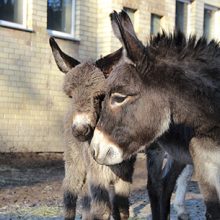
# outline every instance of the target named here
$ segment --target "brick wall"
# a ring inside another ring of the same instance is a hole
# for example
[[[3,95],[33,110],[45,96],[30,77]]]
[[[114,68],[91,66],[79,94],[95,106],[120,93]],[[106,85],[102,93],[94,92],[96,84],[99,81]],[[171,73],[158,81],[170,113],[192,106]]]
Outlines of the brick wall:
[[[48,42],[49,35],[47,31],[47,1],[43,0],[36,1],[28,0],[27,25],[27,29],[33,29],[34,33],[0,26],[0,46],[1,50],[0,55],[0,151],[63,151],[62,128],[62,120],[68,106],[69,101],[63,93],[62,88],[63,75],[58,69],[54,61]],[[65,52],[80,60],[84,60],[90,58],[95,59],[101,55],[105,55],[120,47],[120,43],[114,36],[111,29],[109,14],[112,10],[120,10],[124,7],[135,9],[134,20],[135,29],[140,39],[145,43],[149,40],[150,28],[150,18],[152,13],[162,16],[161,23],[161,28],[171,32],[175,25],[175,0],[76,0],[76,8],[75,41],[61,39],[57,39],[58,43]],[[220,4],[219,0],[194,0],[190,5],[189,10],[190,14],[189,31],[201,35],[203,31],[203,16],[204,4],[216,6],[220,8]],[[220,13],[218,10],[215,15],[216,27],[220,26]],[[220,40],[220,28],[215,28],[215,37]]]
[[[68,106],[68,100],[62,91],[63,74],[58,69],[54,61],[48,42],[49,36],[47,30],[47,1],[40,0],[28,5],[28,21],[27,28],[31,29],[35,32],[28,32],[4,27],[0,27],[0,104],[0,151],[63,151],[62,128],[62,120]],[[65,52],[81,60],[89,57],[96,58],[96,0],[90,0],[85,3],[82,1],[77,1],[76,9],[77,13],[77,18],[76,25],[80,26],[80,30],[76,33],[76,37],[81,41],[76,42],[65,40],[57,40],[59,44]]]
[[[82,1],[76,0],[76,9],[77,13],[76,20],[78,22],[77,27],[78,33],[77,33],[80,40],[79,55],[81,60],[85,60],[89,58],[91,58],[95,59],[97,55],[97,0],[90,0]]]

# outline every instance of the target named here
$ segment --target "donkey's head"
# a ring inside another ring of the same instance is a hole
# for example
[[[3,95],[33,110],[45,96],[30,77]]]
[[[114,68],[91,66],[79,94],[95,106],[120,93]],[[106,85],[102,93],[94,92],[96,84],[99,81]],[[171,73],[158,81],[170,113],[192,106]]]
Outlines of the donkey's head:
[[[154,68],[150,66],[149,60],[146,49],[138,39],[135,33],[131,22],[127,14],[122,11],[119,15],[115,12],[111,14],[112,25],[115,35],[122,43],[124,50],[124,60],[114,67],[107,81],[106,95],[103,104],[102,111],[91,142],[91,151],[94,158],[98,163],[108,165],[120,163],[125,159],[127,159],[143,147],[150,144],[168,128],[170,119],[169,110],[167,107],[162,93],[156,93],[151,82],[146,82],[144,74],[147,71],[154,71]]]
[[[91,138],[92,134],[97,122],[100,111],[101,102],[105,93],[105,78],[108,74],[114,64],[120,60],[122,53],[122,49],[120,49],[114,53],[110,54],[107,56],[98,60],[94,63],[90,62],[87,62],[80,64],[80,62],[62,52],[61,50],[53,38],[50,38],[50,45],[57,65],[62,72],[66,74],[65,76],[63,89],[67,96],[71,98],[72,100],[71,118],[72,122],[72,133],[75,137],[81,141],[85,141]]]

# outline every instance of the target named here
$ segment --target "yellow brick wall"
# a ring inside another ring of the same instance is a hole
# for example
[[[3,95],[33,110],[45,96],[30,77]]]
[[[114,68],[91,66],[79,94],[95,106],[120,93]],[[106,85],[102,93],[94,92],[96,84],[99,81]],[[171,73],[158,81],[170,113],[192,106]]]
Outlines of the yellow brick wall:
[[[49,35],[47,31],[47,1],[43,0],[28,0],[27,29],[33,29],[34,33],[0,26],[0,137],[0,151],[63,151],[62,126],[63,117],[68,107],[69,100],[65,96],[62,91],[63,74],[59,71],[55,63],[48,43]],[[65,52],[80,60],[93,59],[119,48],[120,44],[113,34],[110,23],[109,14],[113,10],[120,10],[125,7],[136,9],[134,18],[135,28],[140,39],[145,43],[149,40],[150,28],[150,20],[151,12],[162,16],[161,23],[161,27],[167,31],[172,31],[175,25],[175,0],[76,0],[76,12],[75,35],[76,41],[57,39],[59,44]],[[220,0],[195,0],[190,4],[189,13],[190,13],[189,32],[196,33],[202,36],[203,28],[203,16],[204,4],[220,7]],[[220,40],[220,10],[215,15],[216,22],[215,37]]]
[[[0,151],[63,151],[62,126],[63,117],[68,107],[69,100],[62,92],[63,73],[59,71],[54,61],[48,41],[49,37],[47,30],[47,1],[43,0],[37,0],[28,5],[28,20],[27,28],[31,29],[35,32],[28,32],[4,27],[0,27],[0,125]],[[57,40],[59,44],[65,52],[81,60],[89,57],[94,58],[96,57],[96,18],[96,0],[90,0],[88,1],[77,1],[76,10],[78,12],[76,22],[81,28],[76,34],[80,41],[76,42],[65,40]],[[88,9],[87,4],[93,6]],[[89,22],[85,20],[89,18]]]
[[[97,55],[97,0],[76,0],[76,10],[77,12],[76,19],[78,23],[77,26],[77,32],[78,36],[76,36],[80,39],[80,43],[79,54],[81,60],[86,60],[90,58],[91,58],[95,59]]]

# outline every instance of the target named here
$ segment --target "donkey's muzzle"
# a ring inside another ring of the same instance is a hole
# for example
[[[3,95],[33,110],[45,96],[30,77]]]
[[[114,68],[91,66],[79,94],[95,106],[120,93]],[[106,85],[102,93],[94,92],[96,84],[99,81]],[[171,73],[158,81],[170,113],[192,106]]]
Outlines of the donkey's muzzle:
[[[113,142],[110,140],[108,135],[96,128],[94,132],[93,137],[91,141],[90,148],[91,154],[94,159],[98,163],[104,165],[112,165],[120,163],[123,161],[123,152],[118,145]]]
[[[80,141],[86,141],[90,139],[91,139],[93,131],[93,130],[90,125],[86,124],[74,125],[73,123],[72,128],[72,132],[73,136],[77,138]]]

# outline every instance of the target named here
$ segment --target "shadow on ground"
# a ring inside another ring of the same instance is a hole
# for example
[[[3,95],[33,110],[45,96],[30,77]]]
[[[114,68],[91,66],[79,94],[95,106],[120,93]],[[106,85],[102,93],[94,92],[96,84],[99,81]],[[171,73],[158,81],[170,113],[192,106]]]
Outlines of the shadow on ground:
[[[62,180],[64,176],[64,166],[62,153],[45,154],[27,153],[21,154],[0,154],[0,220],[16,220],[20,219],[25,220],[61,220],[63,215],[62,192]],[[151,219],[151,214],[149,200],[146,188],[147,173],[145,167],[145,155],[139,154],[133,179],[132,191],[130,198],[130,211],[131,219]],[[204,220],[204,204],[196,182],[192,181],[189,185],[186,200],[186,206],[192,220]],[[176,213],[171,205],[171,219],[176,220]],[[77,220],[80,219],[80,208],[76,211],[78,212]]]

